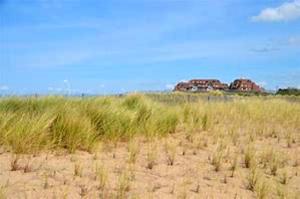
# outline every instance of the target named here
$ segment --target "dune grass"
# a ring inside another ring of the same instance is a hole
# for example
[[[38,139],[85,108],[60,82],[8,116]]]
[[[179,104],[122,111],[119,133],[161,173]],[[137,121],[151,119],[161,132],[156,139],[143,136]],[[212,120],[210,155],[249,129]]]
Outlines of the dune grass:
[[[208,132],[217,138],[229,137],[235,146],[240,143],[242,138],[247,138],[250,142],[257,137],[278,137],[278,139],[286,139],[288,146],[299,139],[299,134],[294,133],[300,130],[300,103],[292,102],[277,97],[238,97],[227,100],[211,100],[195,95],[189,97],[183,94],[154,95],[133,94],[122,97],[92,97],[88,98],[54,97],[13,97],[0,99],[0,145],[15,153],[36,153],[42,150],[50,150],[64,148],[71,152],[78,150],[92,151],[100,141],[106,140],[113,141],[123,141],[130,140],[136,136],[144,136],[148,138],[161,137],[180,131],[184,131],[188,133]]]
[[[28,153],[37,152],[44,149],[67,148],[71,153],[77,149],[90,151],[94,148],[98,141],[103,140],[117,141],[130,139],[137,134],[149,136],[157,135],[162,136],[175,132],[178,122],[178,113],[172,108],[163,106],[153,102],[140,95],[131,95],[124,98],[110,97],[104,97],[83,99],[75,98],[52,97],[32,98],[8,98],[0,100],[0,144],[9,150],[18,153]]]

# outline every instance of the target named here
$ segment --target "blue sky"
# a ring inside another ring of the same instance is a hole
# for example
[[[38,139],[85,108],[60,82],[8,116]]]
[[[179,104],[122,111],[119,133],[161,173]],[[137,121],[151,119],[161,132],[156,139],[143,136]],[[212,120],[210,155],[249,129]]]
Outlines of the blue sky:
[[[37,93],[85,93],[104,94],[130,91],[163,90],[169,89],[178,81],[196,78],[216,78],[228,83],[239,77],[251,78],[268,89],[291,86],[300,88],[300,0],[140,0],[0,0],[0,93],[24,94]]]

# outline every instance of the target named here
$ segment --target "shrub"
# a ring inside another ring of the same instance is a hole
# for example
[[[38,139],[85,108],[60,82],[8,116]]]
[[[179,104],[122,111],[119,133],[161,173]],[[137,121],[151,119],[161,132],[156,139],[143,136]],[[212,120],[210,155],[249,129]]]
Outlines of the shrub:
[[[276,95],[292,95],[299,96],[300,94],[300,89],[294,88],[288,88],[286,89],[279,89],[276,93]]]

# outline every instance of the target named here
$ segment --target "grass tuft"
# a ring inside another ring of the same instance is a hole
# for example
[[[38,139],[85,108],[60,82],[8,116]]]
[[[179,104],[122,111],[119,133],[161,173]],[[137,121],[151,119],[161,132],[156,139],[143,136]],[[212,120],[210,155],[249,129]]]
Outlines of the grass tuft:
[[[251,168],[255,162],[256,161],[255,158],[255,152],[253,147],[252,146],[248,146],[245,151],[244,156],[244,164],[245,168]]]
[[[121,173],[118,180],[117,194],[117,198],[121,199],[126,198],[126,194],[130,189],[130,178],[129,174],[125,171]]]
[[[106,169],[102,166],[98,166],[97,164],[96,169],[96,178],[99,184],[98,187],[99,190],[104,190],[107,184],[108,178],[108,173]]]
[[[174,143],[166,142],[165,145],[165,150],[167,158],[167,163],[168,165],[173,166],[174,164],[176,153],[176,143]]]
[[[252,168],[249,173],[247,177],[246,188],[251,191],[255,191],[255,187],[256,187],[259,180],[259,174],[257,170],[257,168]]]

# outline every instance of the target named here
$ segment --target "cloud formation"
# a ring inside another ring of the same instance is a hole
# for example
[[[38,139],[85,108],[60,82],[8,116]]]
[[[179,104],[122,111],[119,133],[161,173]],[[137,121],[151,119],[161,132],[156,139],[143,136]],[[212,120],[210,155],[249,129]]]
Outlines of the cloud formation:
[[[252,17],[252,21],[259,22],[278,22],[295,20],[299,18],[300,18],[300,0],[295,0],[292,2],[288,2],[284,3],[278,7],[272,8],[267,8],[261,11],[259,15]]]
[[[174,89],[175,85],[173,84],[167,84],[165,85],[166,89],[170,90]]]
[[[300,46],[300,37],[296,36],[298,37],[290,37],[288,40],[288,44],[291,45]]]
[[[0,90],[5,91],[5,90],[9,90],[9,87],[5,85],[0,85]]]
[[[271,47],[266,46],[264,47],[253,48],[249,50],[252,52],[259,53],[267,53],[277,51],[281,50],[280,49],[275,47]]]

